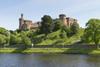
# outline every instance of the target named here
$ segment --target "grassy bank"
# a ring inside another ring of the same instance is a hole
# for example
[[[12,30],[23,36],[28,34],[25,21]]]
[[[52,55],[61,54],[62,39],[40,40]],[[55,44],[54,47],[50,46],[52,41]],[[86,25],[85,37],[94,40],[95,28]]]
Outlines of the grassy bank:
[[[71,45],[75,43],[80,40],[82,35],[83,35],[84,29],[80,29],[78,33],[74,35],[69,37],[67,36],[62,38],[61,35],[62,31],[61,33],[61,30],[56,31],[48,34],[46,38],[45,35],[46,34],[41,34],[34,36],[35,41],[36,39],[35,45]]]
[[[32,48],[24,49],[10,48],[0,48],[0,53],[58,53],[62,54],[60,53],[69,54],[91,54],[98,55],[96,54],[100,55],[100,49],[77,49],[63,48]]]

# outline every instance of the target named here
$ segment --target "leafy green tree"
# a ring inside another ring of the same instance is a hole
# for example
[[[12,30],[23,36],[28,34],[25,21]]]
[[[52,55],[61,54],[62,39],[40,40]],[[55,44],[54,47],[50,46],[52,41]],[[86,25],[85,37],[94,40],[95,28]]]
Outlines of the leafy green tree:
[[[91,42],[96,44],[97,48],[100,47],[98,45],[100,41],[100,20],[98,19],[91,19],[87,22],[86,27],[84,34],[83,39],[85,42],[91,43]]]
[[[0,34],[7,36],[9,36],[9,32],[4,28],[0,27]]]
[[[0,45],[4,46],[8,46],[7,45],[9,42],[9,38],[10,34],[9,31],[4,28],[0,27]]]
[[[71,34],[75,34],[78,33],[79,29],[79,24],[76,22],[75,22],[71,25],[70,30],[71,28]]]
[[[42,20],[40,29],[41,33],[44,33],[46,35],[51,32],[52,32],[52,19],[49,15],[45,15],[41,18]]]
[[[12,34],[10,36],[10,45],[16,45],[16,46],[20,44],[21,44],[22,40],[20,36]]]
[[[54,22],[54,29],[52,30],[56,31],[62,28],[63,24],[63,22],[61,20],[57,19],[55,19]]]
[[[26,33],[21,33],[22,43],[24,46],[24,48],[27,48],[27,46],[31,46],[32,43],[30,38],[29,37],[24,34]]]
[[[61,30],[65,31],[67,36],[70,37],[71,36],[71,32],[70,27],[66,26],[63,26]]]
[[[61,37],[62,38],[66,38],[67,36],[65,31],[63,30],[61,30],[60,38]]]
[[[31,35],[33,34],[28,31],[22,31],[18,33],[19,32],[13,31],[15,32],[11,33],[10,38],[10,45],[16,46],[24,48],[26,48],[26,47],[31,45]],[[30,34],[29,35],[29,33],[30,33]]]
[[[0,46],[2,46],[3,48],[4,44],[6,44],[7,43],[6,36],[5,36],[1,34],[0,35]]]
[[[18,29],[14,30],[18,33],[19,33],[23,30]]]

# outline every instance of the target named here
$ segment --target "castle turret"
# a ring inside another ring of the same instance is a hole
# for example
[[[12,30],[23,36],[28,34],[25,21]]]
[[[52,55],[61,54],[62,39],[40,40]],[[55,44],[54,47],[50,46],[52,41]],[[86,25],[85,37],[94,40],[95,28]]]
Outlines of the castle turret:
[[[23,14],[21,14],[21,18],[23,19]]]
[[[66,17],[66,15],[64,14],[60,14],[59,17],[61,19],[65,19]]]
[[[24,21],[23,14],[21,14],[21,18],[19,18],[19,29],[21,29],[23,24],[24,24]]]
[[[60,13],[59,18],[63,23],[66,27],[67,24],[66,15],[65,14],[61,14]]]

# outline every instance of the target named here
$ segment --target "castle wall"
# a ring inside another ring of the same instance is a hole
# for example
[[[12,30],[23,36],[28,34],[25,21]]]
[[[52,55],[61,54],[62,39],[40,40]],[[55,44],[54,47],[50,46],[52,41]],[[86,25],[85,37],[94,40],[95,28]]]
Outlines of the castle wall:
[[[24,14],[21,14],[21,18],[19,18],[19,28],[20,30],[29,29],[35,29],[39,27],[40,25],[40,23],[39,25],[37,21],[37,23],[32,23],[32,21],[30,20],[24,20],[23,15]],[[65,26],[69,26],[69,27],[74,23],[76,22],[77,24],[77,20],[73,18],[68,17],[67,18],[65,14],[61,14],[60,13],[59,18],[63,23]]]
[[[61,14],[59,16],[60,21],[61,19],[62,21],[65,26],[69,26],[69,27],[75,22],[77,22],[77,20],[73,18],[67,17],[65,16],[67,15]]]
[[[21,18],[19,18],[19,29],[22,30],[26,29],[30,29],[38,27],[38,24],[36,23],[32,23],[32,21],[30,20],[24,20],[23,15],[24,14],[21,14]]]

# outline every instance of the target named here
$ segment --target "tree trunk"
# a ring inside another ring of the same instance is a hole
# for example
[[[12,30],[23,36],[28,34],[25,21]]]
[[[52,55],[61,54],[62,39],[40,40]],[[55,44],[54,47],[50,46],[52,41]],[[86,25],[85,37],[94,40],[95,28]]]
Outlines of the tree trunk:
[[[99,49],[99,45],[97,44],[96,43],[96,48]]]

